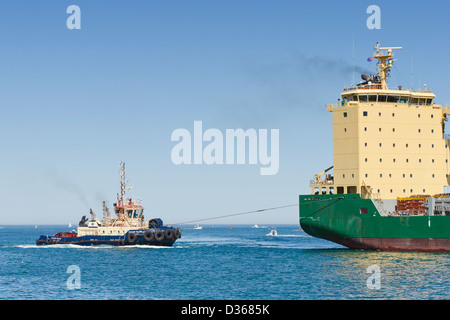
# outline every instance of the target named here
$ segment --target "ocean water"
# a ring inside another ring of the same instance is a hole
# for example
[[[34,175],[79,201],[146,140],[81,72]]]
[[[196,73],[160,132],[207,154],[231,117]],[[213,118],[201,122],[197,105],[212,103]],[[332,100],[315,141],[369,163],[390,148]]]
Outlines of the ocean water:
[[[205,300],[254,300],[280,300],[377,299],[447,299],[450,288],[450,255],[441,253],[420,253],[374,252],[351,250],[330,242],[308,236],[296,225],[282,225],[254,228],[248,225],[233,225],[231,229],[226,225],[204,225],[202,230],[196,230],[191,226],[181,226],[182,236],[171,248],[142,246],[122,247],[103,246],[95,247],[85,247],[73,245],[36,246],[34,241],[42,234],[53,234],[60,231],[70,231],[67,226],[12,226],[0,226],[0,299],[38,299],[53,300],[92,299]],[[271,228],[275,228],[279,236],[267,236]],[[74,283],[79,284],[76,288],[70,286]],[[375,267],[379,273],[371,271]],[[79,277],[73,282],[75,274]],[[376,276],[380,281],[372,280]]]

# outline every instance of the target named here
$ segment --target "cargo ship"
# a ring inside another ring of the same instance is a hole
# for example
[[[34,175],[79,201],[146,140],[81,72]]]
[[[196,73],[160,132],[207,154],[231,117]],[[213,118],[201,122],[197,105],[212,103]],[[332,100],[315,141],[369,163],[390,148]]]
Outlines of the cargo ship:
[[[428,87],[417,90],[388,86],[387,80],[394,62],[394,53],[402,47],[382,47],[377,43],[372,56],[377,60],[377,73],[373,75],[362,75],[361,83],[344,88],[337,103],[325,105],[332,115],[333,149],[333,164],[315,176],[310,182],[311,194],[299,195],[299,222],[303,230],[310,235],[337,243],[352,249],[398,251],[450,252],[450,194],[445,192],[449,184],[449,137],[445,133],[445,125],[450,109],[434,102],[435,96]]]
[[[84,245],[111,245],[115,246],[138,245],[172,246],[177,239],[181,237],[181,229],[164,225],[162,220],[159,218],[148,220],[144,220],[142,201],[126,197],[125,163],[120,162],[121,193],[117,195],[117,201],[113,204],[116,217],[112,217],[105,201],[103,201],[103,219],[99,220],[91,208],[90,210],[90,219],[83,216],[80,221],[76,232],[60,232],[53,235],[41,235],[36,241],[37,245],[69,244]]]

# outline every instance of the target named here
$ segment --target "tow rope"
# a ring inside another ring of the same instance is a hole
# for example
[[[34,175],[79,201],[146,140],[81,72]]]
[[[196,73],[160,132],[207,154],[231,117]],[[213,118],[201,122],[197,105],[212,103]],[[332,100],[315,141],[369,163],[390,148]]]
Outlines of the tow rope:
[[[243,215],[247,214],[264,212],[265,211],[276,210],[289,207],[298,206],[299,204],[300,203],[297,203],[288,205],[267,208],[255,210],[243,212],[230,214],[212,217],[194,220],[187,221],[176,223],[171,224],[173,225],[188,224],[193,223],[210,220],[217,219],[234,216]]]

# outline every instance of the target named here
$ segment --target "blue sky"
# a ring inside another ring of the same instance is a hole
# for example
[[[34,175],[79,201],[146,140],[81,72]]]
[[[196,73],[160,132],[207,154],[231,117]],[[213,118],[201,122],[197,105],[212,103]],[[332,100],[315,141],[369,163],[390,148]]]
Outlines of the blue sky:
[[[111,207],[119,190],[118,161],[126,161],[129,184],[134,187],[130,194],[144,200],[146,218],[161,217],[166,224],[295,203],[299,194],[309,193],[308,184],[313,175],[332,165],[331,116],[324,108],[324,104],[335,103],[344,86],[352,83],[352,38],[355,42],[355,64],[358,70],[375,72],[376,65],[366,61],[378,40],[385,46],[404,46],[395,56],[398,60],[390,84],[410,87],[412,60],[415,88],[426,82],[436,95],[438,103],[450,102],[449,81],[448,4],[442,1],[314,1],[141,1],[61,0],[37,1],[1,1],[0,7],[1,57],[0,72],[0,128],[1,174],[0,197],[5,209],[0,215],[0,224],[75,224],[92,209],[101,216],[101,200],[107,200]],[[202,120],[204,129],[280,129],[280,169],[276,176],[259,175],[260,165],[173,165],[170,156],[175,143],[170,140],[171,133],[179,127],[192,131],[194,120]],[[253,224],[298,223],[298,208],[294,208],[213,221],[207,223],[249,223]],[[81,30],[70,30],[66,27],[67,7],[74,4],[81,8]],[[381,30],[368,30],[366,8],[374,3],[381,8]],[[359,82],[360,72],[354,77]]]

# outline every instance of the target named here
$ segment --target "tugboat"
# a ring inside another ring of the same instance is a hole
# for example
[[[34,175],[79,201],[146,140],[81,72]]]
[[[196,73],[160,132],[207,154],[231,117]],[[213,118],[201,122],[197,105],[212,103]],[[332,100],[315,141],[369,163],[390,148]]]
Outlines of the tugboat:
[[[116,218],[112,218],[104,200],[103,203],[103,219],[99,220],[91,208],[90,210],[90,220],[84,216],[82,217],[76,232],[62,232],[51,235],[42,235],[36,241],[36,245],[68,244],[85,245],[112,245],[116,246],[137,245],[172,246],[177,239],[181,237],[181,229],[170,226],[165,226],[160,218],[148,220],[144,220],[143,209],[141,200],[133,200],[125,196],[126,189],[125,178],[125,163],[121,162],[120,165],[121,171],[120,175],[121,179],[121,193],[117,197],[117,201],[113,205]]]

